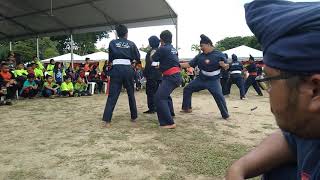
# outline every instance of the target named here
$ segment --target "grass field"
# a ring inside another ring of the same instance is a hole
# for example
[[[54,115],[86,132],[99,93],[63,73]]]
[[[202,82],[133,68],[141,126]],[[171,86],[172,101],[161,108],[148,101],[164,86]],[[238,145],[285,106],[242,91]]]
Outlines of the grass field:
[[[193,114],[179,114],[182,100],[182,89],[177,89],[172,96],[175,105],[177,129],[173,130],[159,129],[156,115],[146,115],[141,112],[147,110],[145,93],[141,91],[136,93],[139,116],[137,126],[133,126],[130,121],[129,110],[126,94],[122,93],[114,113],[112,125],[110,129],[101,128],[101,119],[106,99],[106,95],[97,95],[90,97],[45,99],[41,98],[30,100],[20,100],[12,107],[4,106],[0,107],[0,144],[0,179],[87,179],[146,180],[150,179],[169,180],[197,179],[201,180],[210,179],[223,179],[226,170],[230,163],[235,160],[258,144],[261,140],[277,128],[269,109],[268,97],[257,97],[253,92],[249,92],[249,99],[241,102],[238,97],[238,90],[234,89],[233,94],[226,100],[232,118],[228,121],[222,120],[213,99],[210,94],[205,91],[193,95]],[[251,111],[253,107],[259,107],[255,110]]]

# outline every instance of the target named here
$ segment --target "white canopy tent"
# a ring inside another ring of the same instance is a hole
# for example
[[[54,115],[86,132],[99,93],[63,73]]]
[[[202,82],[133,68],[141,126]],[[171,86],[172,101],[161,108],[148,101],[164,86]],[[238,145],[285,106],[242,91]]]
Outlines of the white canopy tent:
[[[94,53],[82,56],[83,59],[88,58],[90,58],[91,61],[99,61],[108,60],[109,58],[109,54],[105,52],[98,52]]]
[[[70,63],[71,61],[71,53],[67,53],[69,54],[66,54],[55,57],[43,60],[41,61],[44,63],[49,63],[51,59],[54,59],[55,62],[57,62]],[[81,56],[76,54],[73,54],[74,62],[80,63],[84,62],[85,59]]]
[[[256,49],[254,49],[244,45],[231,49],[222,52],[228,54],[229,59],[231,59],[232,54],[238,55],[237,56],[240,61],[242,61],[248,60],[251,54],[254,58],[261,59],[263,58],[263,52]]]

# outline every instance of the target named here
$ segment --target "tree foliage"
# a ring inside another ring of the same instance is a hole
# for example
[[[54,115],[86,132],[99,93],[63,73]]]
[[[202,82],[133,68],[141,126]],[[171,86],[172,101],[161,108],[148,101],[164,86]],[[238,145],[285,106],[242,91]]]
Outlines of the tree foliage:
[[[191,47],[191,51],[194,51],[199,53],[200,55],[201,51],[200,46],[199,44],[193,44]]]
[[[81,55],[83,55],[96,52],[96,50],[95,43],[103,38],[108,38],[109,36],[107,32],[94,32],[90,33],[78,34],[73,35],[74,44],[75,48],[74,49],[74,53]],[[59,36],[51,37],[50,39],[57,42],[57,48],[59,53],[62,54],[68,53],[71,51],[70,42],[71,41],[70,36],[65,35],[63,36]]]
[[[245,45],[252,48],[260,50],[262,49],[260,44],[258,42],[257,38],[254,36],[246,36],[244,37],[238,36],[234,37],[228,37],[222,40],[217,42],[215,46],[217,50],[223,51],[237,47],[243,45]]]

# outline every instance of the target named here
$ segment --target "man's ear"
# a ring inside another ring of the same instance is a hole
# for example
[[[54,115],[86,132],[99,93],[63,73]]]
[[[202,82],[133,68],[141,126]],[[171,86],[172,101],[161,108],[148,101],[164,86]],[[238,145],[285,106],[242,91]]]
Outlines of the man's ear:
[[[316,113],[320,113],[320,74],[314,74],[316,75],[312,75],[309,79],[309,82],[311,86],[310,86],[312,89],[312,95],[310,105],[310,111]]]

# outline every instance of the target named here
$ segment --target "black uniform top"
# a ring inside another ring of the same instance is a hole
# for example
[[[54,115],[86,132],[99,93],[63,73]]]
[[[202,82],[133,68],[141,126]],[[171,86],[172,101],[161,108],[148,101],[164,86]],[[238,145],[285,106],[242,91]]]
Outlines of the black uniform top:
[[[246,69],[247,69],[249,73],[257,73],[257,67],[255,63],[250,63],[252,64],[248,65]]]
[[[232,62],[229,69],[231,71],[242,71],[243,70],[243,66],[241,62],[237,61],[233,62]]]
[[[115,59],[128,59],[132,62],[133,60],[140,61],[140,54],[138,49],[135,44],[135,43],[124,38],[119,38],[121,39],[112,40],[109,44],[109,61],[111,62]]]
[[[144,68],[143,74],[147,79],[160,80],[161,80],[162,76],[160,71],[156,67],[152,66],[152,62],[153,62],[152,56],[158,49],[159,48],[154,48],[152,49],[147,52],[146,59],[145,58],[146,62],[145,69]]]
[[[170,44],[165,44],[165,45],[160,47],[152,57],[154,62],[160,62],[159,69],[162,73],[163,72],[173,67],[180,67],[179,61],[178,54],[177,50]]]
[[[202,53],[198,55],[193,59],[189,62],[189,65],[193,67],[194,67],[198,66],[200,70],[199,77],[203,79],[218,79],[220,78],[220,74],[219,74],[215,76],[207,76],[202,73],[202,70],[207,72],[211,72],[216,71],[221,69],[219,62],[222,61],[226,62],[226,59],[224,54],[219,51],[215,50],[214,50],[207,54]]]

